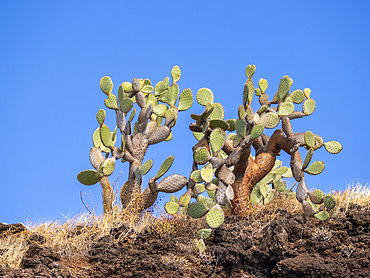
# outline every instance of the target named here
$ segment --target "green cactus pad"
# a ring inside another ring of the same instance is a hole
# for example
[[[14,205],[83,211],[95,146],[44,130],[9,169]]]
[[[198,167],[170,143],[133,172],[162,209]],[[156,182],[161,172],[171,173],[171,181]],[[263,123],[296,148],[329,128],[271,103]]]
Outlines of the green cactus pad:
[[[329,209],[331,209],[335,207],[336,203],[335,198],[331,195],[327,195],[323,197],[323,201],[325,206]]]
[[[209,118],[211,120],[223,120],[224,118],[224,110],[223,106],[219,103],[215,103],[214,106],[214,108]]]
[[[229,126],[228,131],[232,131],[231,132],[235,130],[236,120],[234,119],[230,119],[226,121],[228,125]]]
[[[154,89],[151,85],[145,85],[141,90],[143,93],[148,94],[152,93]]]
[[[251,79],[248,79],[245,84],[244,86],[243,93],[243,104],[246,106],[251,104],[253,98],[254,92],[254,87],[253,83]]]
[[[255,88],[255,95],[257,96],[261,96],[262,94],[262,92],[260,88]]]
[[[168,107],[164,104],[159,104],[154,107],[153,108],[153,113],[160,117],[164,117],[166,110],[167,112]]]
[[[181,196],[179,200],[179,204],[180,206],[184,207],[188,206],[191,200],[191,196],[186,192],[185,194]]]
[[[221,226],[224,220],[224,213],[222,209],[217,205],[215,207],[209,210],[206,217],[206,221],[209,226],[209,227],[214,228]]]
[[[259,183],[259,189],[263,197],[266,198],[269,193],[270,193],[271,189],[271,187],[267,184],[263,183]]]
[[[207,120],[213,111],[214,107],[214,105],[210,103],[207,103],[206,107],[204,111],[200,116],[201,116],[200,119],[203,122]]]
[[[304,94],[307,99],[310,98],[311,92],[312,91],[308,88],[305,88],[304,90]]]
[[[315,144],[315,139],[314,135],[311,131],[307,131],[304,136],[304,139],[306,144],[309,148],[313,148]]]
[[[286,178],[290,178],[293,177],[292,171],[291,168],[287,168],[289,169],[283,174],[282,173],[282,177]]]
[[[250,196],[250,200],[252,204],[256,204],[260,203],[263,198],[263,197],[259,189],[259,186],[255,186],[252,191]]]
[[[203,216],[208,212],[208,208],[203,204],[198,202],[193,203],[189,204],[187,211],[190,216],[194,218],[199,218]]]
[[[209,140],[211,148],[213,153],[217,153],[224,145],[225,141],[225,133],[223,130],[219,129],[214,129],[210,135],[210,139]]]
[[[133,105],[133,101],[130,99],[126,98],[124,99],[123,100],[121,104],[120,102],[120,108],[123,113],[127,114],[131,109]]]
[[[229,129],[229,126],[225,121],[221,120],[210,120],[209,122],[209,126],[213,129],[220,128],[225,131]]]
[[[163,94],[168,90],[169,86],[169,78],[167,77],[162,81],[158,82],[155,87],[155,96],[158,96]]]
[[[274,189],[275,189],[280,192],[284,192],[285,191],[287,187],[287,183],[280,180],[276,180],[275,182],[274,180]]]
[[[204,137],[204,133],[202,132],[192,132],[194,137],[199,141]]]
[[[313,155],[313,151],[315,151],[311,148],[310,148],[307,153],[302,167],[302,170],[305,170],[308,166],[311,161]]]
[[[266,79],[261,78],[259,81],[259,87],[263,94],[264,93],[265,93],[266,90],[268,86],[268,83]]]
[[[101,141],[105,147],[110,148],[114,147],[113,146],[112,137],[111,131],[110,133],[109,127],[103,124],[100,128],[100,133]]]
[[[109,94],[108,98],[106,99],[105,99],[104,103],[107,108],[111,109],[118,110],[117,98],[116,97],[114,94]]]
[[[127,93],[133,91],[132,86],[133,85],[129,82],[123,82],[120,86],[124,91],[125,92]]]
[[[172,202],[170,201],[165,204],[165,209],[167,213],[174,215],[178,213],[180,208],[180,205],[178,203]]]
[[[260,117],[260,119],[258,122],[258,124],[262,124],[265,128],[269,129],[274,128],[279,124],[280,120],[279,116],[275,113],[271,112],[269,112]]]
[[[247,115],[246,111],[243,105],[240,105],[238,108],[238,115],[239,119],[245,119],[245,118]]]
[[[105,120],[106,115],[106,111],[104,109],[100,109],[97,113],[96,118],[98,122],[101,125],[99,126],[103,125],[103,124]]]
[[[202,230],[198,231],[198,237],[201,239],[205,239],[209,237],[211,235],[212,229],[200,229]]]
[[[204,241],[201,239],[197,240],[195,238],[192,244],[192,247],[193,251],[195,254],[199,253],[203,254],[205,252],[206,248]]]
[[[171,75],[173,80],[173,83],[175,83],[180,80],[181,75],[181,71],[179,66],[175,65],[172,69],[171,71]]]
[[[204,185],[201,183],[197,183],[195,186],[195,187],[197,191],[198,193],[199,191],[199,194],[203,193],[206,189]]]
[[[200,170],[201,176],[204,181],[208,182],[212,181],[213,177],[213,171],[212,164],[209,163],[207,164]]]
[[[215,196],[216,190],[208,190],[207,188],[207,193],[210,198],[210,199],[215,200]]]
[[[213,104],[213,94],[211,90],[207,88],[200,88],[197,93],[196,98],[199,104],[205,106],[209,103]]]
[[[162,164],[158,172],[155,177],[155,179],[158,179],[162,177],[169,169],[171,167],[174,160],[174,158],[173,156],[169,156]]]
[[[188,109],[192,106],[193,102],[193,95],[191,90],[189,89],[184,89],[181,93],[179,98],[178,109],[180,111],[184,111]]]
[[[197,149],[196,149],[193,154],[195,163],[202,165],[208,162],[210,158],[209,153],[206,147],[201,147]]]
[[[174,106],[177,100],[179,93],[179,88],[177,84],[175,83],[173,83],[166,92],[159,96],[159,100],[168,104],[172,107],[173,106]]]
[[[77,178],[82,184],[87,185],[91,185],[96,184],[100,180],[102,176],[97,174],[97,171],[93,170],[84,170],[77,175]]]
[[[131,112],[129,117],[127,121],[130,122],[134,119],[136,112],[136,108],[134,108]]]
[[[238,134],[233,138],[233,146],[234,148],[238,146],[239,144],[243,139],[243,137]]]
[[[153,108],[158,105],[158,101],[156,97],[152,94],[148,94],[146,97],[146,106],[149,107],[147,106],[152,105],[153,107]]]
[[[279,100],[283,102],[288,93],[290,88],[291,84],[289,76],[284,76],[281,80],[279,85],[278,92]]]
[[[249,78],[247,79],[251,79],[255,71],[256,67],[254,64],[252,65],[248,65],[246,69],[246,76]]]
[[[295,108],[293,103],[289,102],[284,102],[279,106],[279,110],[278,115],[283,116],[287,116],[294,112],[294,110]]]
[[[250,139],[251,141],[256,139],[257,138],[262,134],[264,130],[264,126],[261,124],[257,124],[259,125],[255,125],[252,130],[250,135]]]
[[[323,203],[323,199],[324,195],[323,191],[322,191],[318,189],[316,190],[315,190],[311,192],[309,192],[309,197],[312,203],[316,204],[320,204]]]
[[[142,165],[140,168],[140,174],[143,175],[147,174],[151,169],[153,165],[153,161],[154,160],[150,159],[148,160],[143,164]]]
[[[303,112],[305,115],[309,115],[313,113],[315,109],[315,102],[312,98],[308,99],[304,102],[303,107]]]
[[[317,175],[321,173],[324,170],[325,166],[324,162],[320,161],[316,161],[312,163],[305,171],[306,172],[309,174],[313,175]]]
[[[342,151],[343,147],[342,146],[339,142],[335,141],[328,141],[330,142],[325,142],[324,145],[325,148],[329,153],[336,154]]]
[[[100,79],[100,87],[103,92],[107,95],[109,96],[111,93],[113,89],[113,83],[110,77],[106,76]]]
[[[288,171],[288,167],[283,166],[285,167],[281,167],[275,170],[274,173],[276,175],[282,175]]]
[[[204,181],[202,177],[201,178],[201,174],[200,170],[195,170],[191,173],[190,178],[190,179],[194,181],[195,182],[196,182],[200,183]]]
[[[245,121],[241,119],[237,119],[235,125],[236,131],[239,136],[244,137],[246,136],[246,123]]]
[[[109,158],[104,161],[102,171],[103,175],[108,176],[112,174],[114,170],[115,166],[115,159],[116,158],[112,157],[110,158]]]
[[[316,217],[316,218],[322,221],[324,221],[329,217],[329,213],[326,211],[321,211],[313,215]]]
[[[161,192],[169,193],[173,193],[178,191],[182,189],[188,182],[188,180],[184,176],[176,174],[173,174],[163,179],[158,185],[158,190]]]
[[[298,104],[303,102],[305,100],[305,96],[303,91],[301,90],[297,90],[293,91],[290,95],[290,97],[293,102]]]

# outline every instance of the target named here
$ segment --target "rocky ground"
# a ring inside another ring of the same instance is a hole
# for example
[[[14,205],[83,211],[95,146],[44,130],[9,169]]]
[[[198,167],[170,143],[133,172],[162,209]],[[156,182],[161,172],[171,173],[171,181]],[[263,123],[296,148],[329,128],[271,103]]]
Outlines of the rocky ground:
[[[152,226],[137,234],[125,225],[111,230],[110,234],[101,238],[91,245],[88,257],[75,260],[68,260],[46,247],[43,238],[35,234],[28,242],[28,249],[23,257],[21,268],[13,269],[0,265],[0,277],[197,277],[354,277],[370,277],[370,208],[363,208],[353,205],[348,212],[337,218],[331,218],[324,222],[314,219],[307,220],[301,215],[290,215],[286,210],[276,210],[274,220],[259,220],[257,229],[254,222],[229,219],[205,241],[208,250],[202,254],[194,254],[191,247],[192,240],[196,237],[190,237],[185,226],[178,230],[174,230],[173,221],[168,226]],[[70,236],[79,236],[77,232]]]

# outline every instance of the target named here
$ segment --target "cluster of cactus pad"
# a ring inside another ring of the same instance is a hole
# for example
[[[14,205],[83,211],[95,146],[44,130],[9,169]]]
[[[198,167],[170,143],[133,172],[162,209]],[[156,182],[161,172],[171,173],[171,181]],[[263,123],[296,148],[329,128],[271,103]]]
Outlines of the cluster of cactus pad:
[[[190,114],[194,122],[189,127],[198,141],[193,148],[193,165],[189,178],[175,173],[157,182],[168,170],[173,161],[173,156],[168,157],[156,175],[149,179],[148,187],[142,192],[142,176],[149,172],[153,164],[153,160],[143,161],[148,146],[171,139],[171,129],[176,123],[178,112],[189,109],[194,101],[191,89],[184,89],[180,95],[177,83],[182,73],[177,65],[171,71],[173,83],[169,86],[169,77],[159,82],[153,87],[148,79],[134,79],[131,83],[125,82],[120,85],[118,91],[118,98],[112,93],[113,83],[109,77],[103,77],[100,82],[101,89],[108,97],[105,101],[105,106],[116,111],[117,125],[113,132],[104,124],[105,110],[99,110],[97,116],[99,126],[94,133],[93,138],[94,147],[90,150],[90,161],[95,170],[87,170],[78,174],[79,181],[88,186],[99,182],[103,189],[104,212],[110,212],[114,203],[113,192],[107,177],[114,171],[115,160],[129,161],[129,170],[128,179],[122,188],[120,196],[123,209],[139,199],[139,210],[143,210],[151,206],[155,201],[159,192],[174,193],[186,187],[186,192],[179,198],[172,195],[170,201],[165,204],[165,210],[171,214],[182,214],[197,218],[204,218],[208,227],[199,231],[199,238],[193,245],[195,251],[201,252],[204,248],[203,240],[211,234],[211,228],[217,228],[222,224],[226,213],[236,214],[242,217],[247,215],[249,204],[268,203],[277,192],[294,195],[302,204],[305,215],[324,220],[328,217],[328,211],[335,206],[335,199],[330,195],[325,196],[321,190],[309,191],[305,183],[305,174],[318,175],[324,170],[325,164],[321,161],[311,162],[314,152],[323,147],[330,153],[339,153],[342,149],[342,145],[336,141],[325,142],[320,136],[308,131],[304,133],[294,133],[290,121],[313,114],[316,105],[309,88],[291,90],[293,81],[288,75],[282,78],[274,96],[270,101],[267,92],[268,82],[261,77],[256,88],[251,78],[255,71],[255,65],[249,65],[246,70],[247,79],[243,92],[243,104],[238,107],[238,119],[224,119],[224,109],[220,103],[215,103],[212,91],[207,88],[198,89],[196,100],[205,110],[200,114]],[[291,157],[290,167],[283,167],[280,161],[276,159],[282,149]],[[135,102],[141,108],[137,121],[132,129],[136,108],[128,115]],[[254,96],[258,97],[261,106],[255,113],[250,105]],[[295,177],[296,183],[289,190],[283,178]],[[264,134],[264,129],[272,129],[278,126],[281,121],[283,128],[275,130],[271,136]],[[121,134],[121,144],[119,148],[114,145],[117,140],[117,127]],[[308,152],[302,162],[299,150],[302,146]],[[302,104],[301,111],[296,110],[296,106]],[[297,184],[296,193],[291,189]],[[201,195],[207,191],[208,197]],[[255,156],[251,156],[253,148]]]

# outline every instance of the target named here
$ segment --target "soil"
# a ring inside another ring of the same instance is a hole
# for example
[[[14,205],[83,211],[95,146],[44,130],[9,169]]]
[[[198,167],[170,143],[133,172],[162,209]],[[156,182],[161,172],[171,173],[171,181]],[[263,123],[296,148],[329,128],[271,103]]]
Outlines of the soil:
[[[229,219],[219,228],[213,231],[211,236],[205,240],[207,248],[203,254],[195,254],[191,248],[193,238],[186,233],[166,234],[158,232],[159,229],[149,228],[132,238],[133,231],[125,226],[111,230],[110,235],[101,238],[90,247],[89,256],[77,261],[71,261],[61,258],[58,254],[43,246],[43,239],[35,236],[35,240],[29,242],[28,250],[23,258],[21,268],[15,270],[0,265],[0,277],[194,277],[358,277],[370,277],[370,208],[363,208],[353,205],[350,210],[341,217],[331,218],[324,222],[314,219],[306,219],[301,215],[291,215],[283,210],[276,210],[274,221],[259,221],[259,229],[253,228],[251,221]]]

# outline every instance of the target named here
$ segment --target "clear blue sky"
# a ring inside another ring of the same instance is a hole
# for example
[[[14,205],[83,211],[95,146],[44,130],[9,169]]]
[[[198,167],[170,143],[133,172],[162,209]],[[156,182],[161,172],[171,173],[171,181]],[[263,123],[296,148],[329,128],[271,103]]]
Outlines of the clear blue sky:
[[[0,74],[1,86],[0,116],[2,123],[0,141],[1,150],[0,221],[9,223],[48,220],[62,220],[86,211],[80,200],[80,191],[91,194],[93,203],[86,197],[87,202],[99,215],[102,210],[99,184],[87,188],[76,180],[77,172],[91,168],[88,158],[93,130],[97,128],[96,113],[104,104],[105,95],[99,89],[99,79],[107,74],[113,79],[116,93],[119,84],[136,78],[149,78],[154,84],[168,76],[173,65],[179,65],[183,75],[179,83],[180,89],[191,88],[195,94],[200,87],[209,87],[214,93],[216,102],[221,102],[226,110],[226,118],[237,118],[237,107],[241,104],[243,85],[246,80],[245,69],[248,64],[256,64],[255,84],[262,77],[268,80],[270,97],[275,92],[282,77],[288,74],[294,81],[292,89],[310,88],[318,109],[310,116],[293,122],[293,131],[302,132],[309,130],[322,136],[325,141],[338,140],[345,147],[340,154],[332,155],[321,149],[315,153],[314,160],[324,160],[327,166],[321,175],[307,177],[309,188],[321,188],[327,192],[333,189],[345,189],[347,185],[358,179],[364,183],[370,180],[369,163],[370,152],[368,147],[370,132],[368,105],[370,100],[369,65],[370,36],[369,1],[262,1],[212,1],[3,1],[0,13]],[[195,103],[190,110],[180,113],[178,122],[173,130],[174,140],[149,147],[147,158],[154,158],[154,167],[148,175],[154,175],[162,162],[169,155],[175,155],[175,161],[168,174],[177,173],[189,176],[192,163],[191,148],[196,142],[188,128],[191,113],[202,113],[202,107]],[[124,183],[128,165],[119,163],[116,172],[123,170],[123,177],[118,183],[119,187]],[[114,128],[114,113],[110,109],[107,113],[109,127]],[[163,194],[160,207],[169,199],[169,195]],[[285,165],[289,164],[288,156],[282,156]]]

